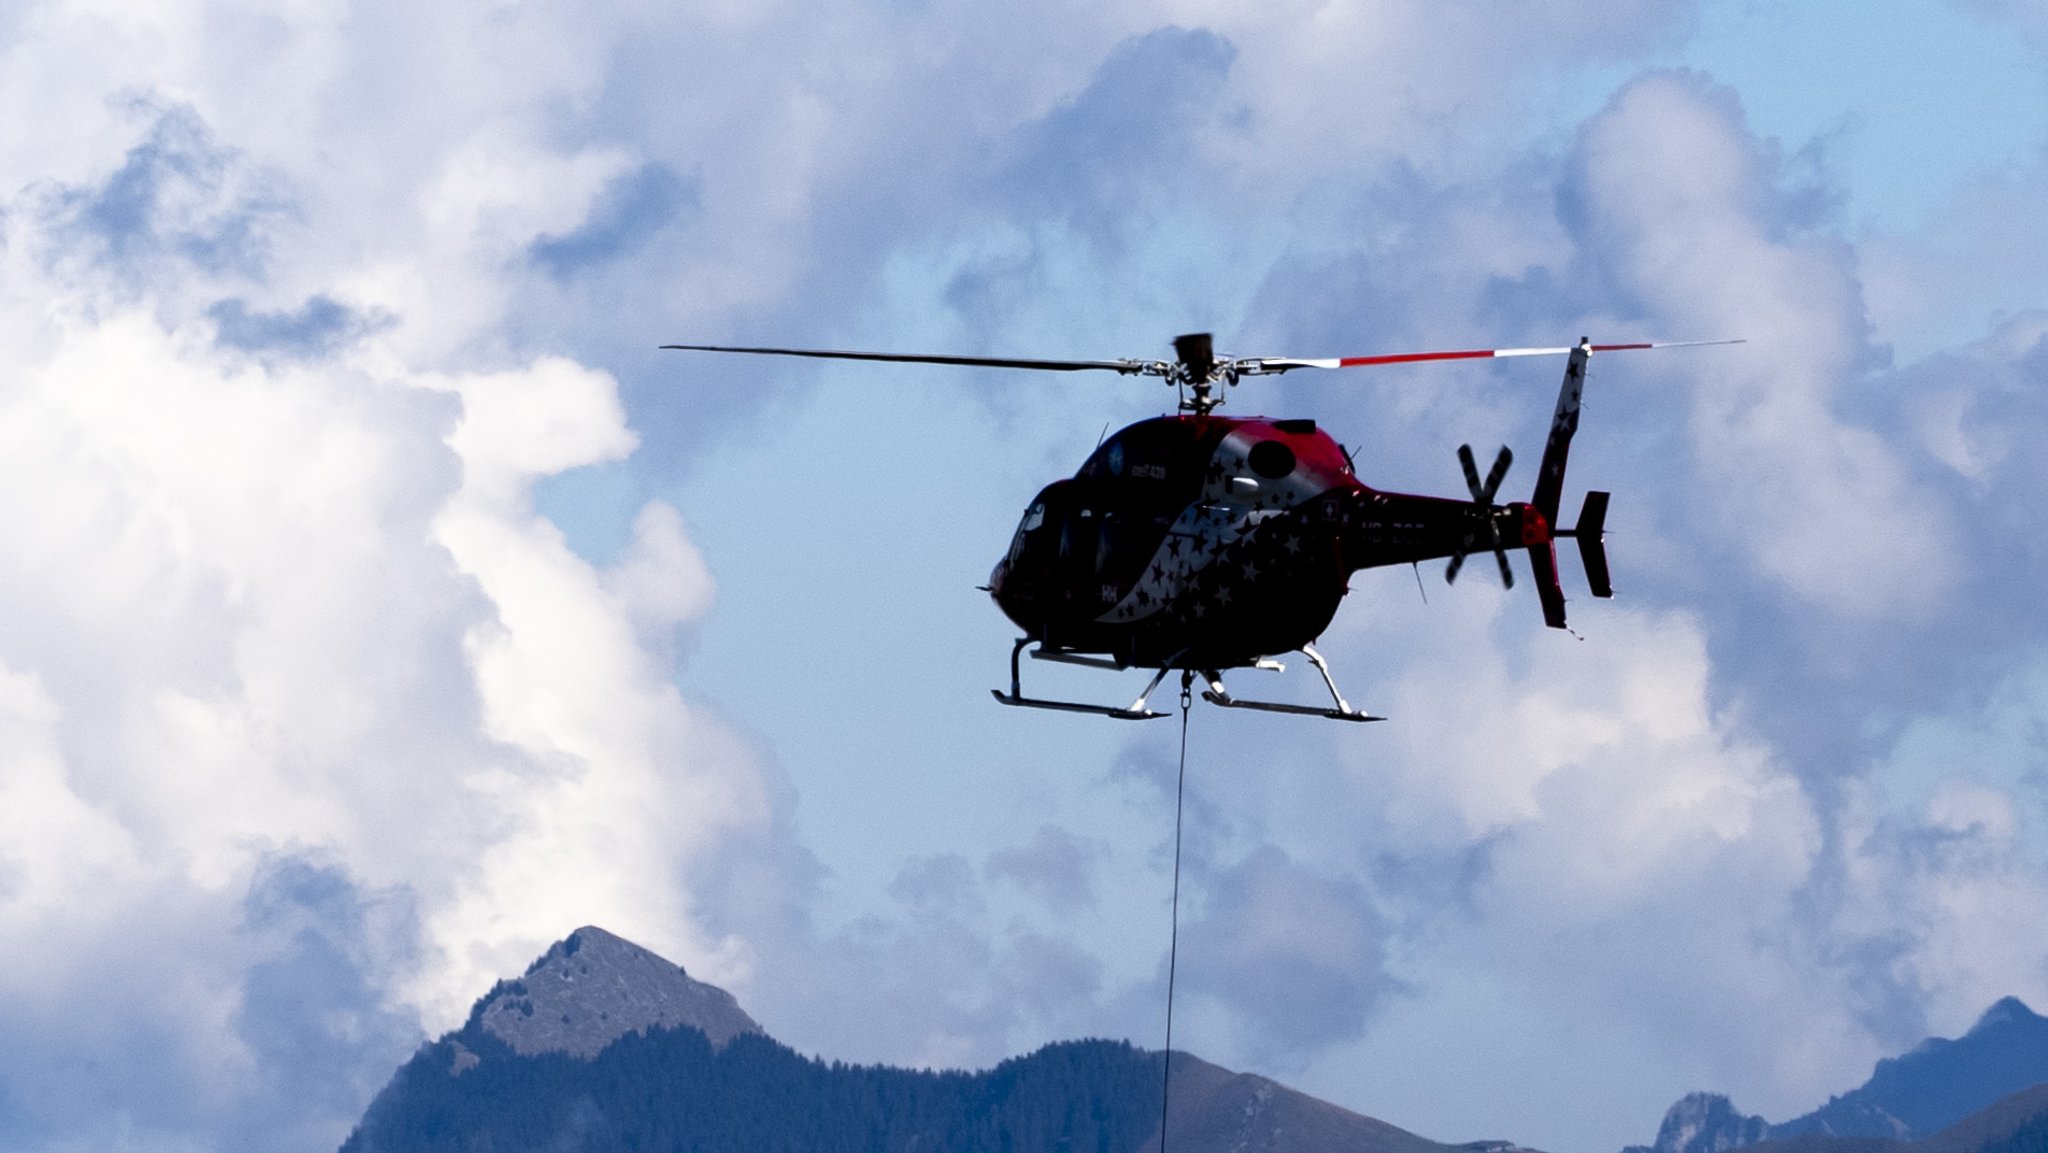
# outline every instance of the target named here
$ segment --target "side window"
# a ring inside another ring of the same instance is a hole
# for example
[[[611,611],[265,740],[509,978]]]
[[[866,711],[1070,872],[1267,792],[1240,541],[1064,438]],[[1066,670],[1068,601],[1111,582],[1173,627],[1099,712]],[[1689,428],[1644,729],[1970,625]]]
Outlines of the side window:
[[[1104,579],[1119,581],[1133,578],[1146,562],[1161,537],[1167,522],[1162,518],[1142,516],[1133,517],[1130,513],[1114,513],[1103,516],[1097,553],[1096,574]]]
[[[1030,506],[1021,523],[1013,543],[1011,558],[1012,567],[1031,567],[1045,564],[1050,552],[1052,532],[1045,527],[1046,509],[1044,501],[1037,501]]]
[[[1071,572],[1093,572],[1098,544],[1098,519],[1092,510],[1083,508],[1063,518],[1060,528],[1059,556],[1064,566]]]

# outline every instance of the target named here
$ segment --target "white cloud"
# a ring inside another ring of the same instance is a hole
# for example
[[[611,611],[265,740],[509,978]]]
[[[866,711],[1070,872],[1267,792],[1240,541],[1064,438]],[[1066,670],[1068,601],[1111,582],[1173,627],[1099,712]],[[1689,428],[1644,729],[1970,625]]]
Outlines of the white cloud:
[[[73,900],[93,890],[116,892],[130,885],[141,870],[132,836],[116,820],[82,800],[70,787],[57,733],[61,711],[35,678],[9,672],[0,679],[0,736],[9,773],[0,789],[0,843],[6,846],[0,860],[0,897],[10,939],[26,940],[73,913]],[[67,962],[61,953],[30,953],[10,974],[26,991],[49,979]],[[106,907],[100,914],[111,919],[115,911]]]
[[[2038,665],[2038,633],[2010,571],[2013,531],[1989,493],[2025,490],[2032,465],[2012,448],[2037,421],[2038,324],[2016,317],[1962,363],[1935,362],[1883,382],[1863,321],[1854,249],[1803,219],[1772,150],[1745,131],[1733,96],[1694,74],[1656,74],[1630,84],[1582,132],[1562,203],[1590,305],[1654,317],[1658,330],[1750,336],[1741,358],[1628,364],[1629,374],[1688,380],[1692,453],[1647,454],[1667,441],[1655,402],[1606,403],[1582,432],[1577,483],[1616,490],[1638,518],[1609,541],[1626,601],[1571,603],[1584,645],[1534,629],[1525,593],[1459,592],[1422,627],[1375,606],[1369,653],[1351,628],[1333,635],[1332,655],[1395,670],[1380,702],[1396,719],[1374,743],[1339,749],[1360,802],[1333,807],[1382,860],[1377,891],[1398,927],[1389,967],[1428,1012],[1399,997],[1359,1047],[1326,1051],[1314,1075],[1324,1085],[1394,1072],[1380,1099],[1417,1111],[1398,1121],[1449,1137],[1476,1124],[1536,1145],[1646,1140],[1661,1106],[1688,1089],[1719,1089],[1777,1119],[1810,1109],[1928,1031],[1957,1031],[2000,994],[2039,987],[2043,969],[2034,785],[2018,784],[2010,719],[2038,696],[2029,682],[1995,692],[1999,669]],[[1943,752],[1949,777],[1928,788],[1910,767],[1866,784],[1866,733],[1889,731],[1914,715],[1912,761]],[[1545,1113],[1530,1101],[1569,1098],[1593,1087],[1645,1099],[1640,1131]],[[1401,1063],[1442,1028],[1461,1039],[1458,1067]],[[1566,1050],[1603,1067],[1551,1070],[1535,1057]],[[1493,1014],[1475,1026],[1446,1007],[1467,997]],[[1969,480],[1958,485],[1930,466],[1930,451]],[[1673,604],[1690,589],[1684,614],[1624,607]],[[1504,1030],[1524,1039],[1503,1048],[1485,1042]],[[1772,1022],[1810,1022],[1794,1039]],[[1951,607],[1968,588],[1969,621]],[[1666,555],[1646,569],[1645,543]]]
[[[330,1146],[420,1030],[451,1026],[474,996],[572,926],[597,919],[728,981],[746,976],[743,944],[704,936],[692,920],[688,878],[719,837],[766,833],[772,805],[754,755],[684,703],[669,680],[668,637],[709,607],[711,582],[672,508],[650,503],[629,552],[609,571],[576,557],[530,501],[535,480],[633,451],[613,378],[558,356],[505,363],[503,265],[546,229],[566,229],[618,165],[615,153],[522,154],[515,144],[463,141],[385,246],[326,266],[295,244],[328,222],[252,189],[271,182],[188,109],[155,105],[135,139],[79,184],[37,183],[6,205],[5,368],[0,643],[1,946],[13,958],[8,1030],[25,1054],[130,1049],[152,1066],[116,1073],[137,1086],[113,1108],[57,1070],[11,1061],[0,1072],[28,1140],[54,1148],[116,1126],[137,1147],[211,1145],[228,1134]],[[312,290],[383,310],[395,323],[345,326],[341,345],[239,349],[221,339],[209,302],[265,292],[264,270],[283,266]],[[410,912],[400,933],[321,916],[318,949],[250,911],[277,861],[315,860],[337,910],[397,892]],[[352,998],[359,1043],[271,1051],[293,1019],[315,1031],[309,997]],[[310,1092],[311,1062],[337,1091]]]
[[[246,1126],[265,1010],[327,964],[361,985],[348,1010],[402,1057],[401,1020],[432,1029],[566,928],[595,920],[688,962],[703,977],[761,986],[813,979],[780,998],[829,1055],[984,1061],[1027,1039],[1151,1020],[1152,961],[1125,941],[1134,864],[1096,851],[1097,832],[965,857],[912,878],[886,915],[814,927],[824,902],[790,815],[795,800],[757,752],[679,697],[671,682],[675,632],[702,620],[715,595],[687,510],[634,497],[631,541],[608,567],[579,558],[537,513],[532,487],[599,462],[629,462],[638,477],[680,467],[636,455],[620,391],[637,349],[691,325],[705,336],[899,325],[1077,341],[1188,316],[1235,321],[1264,270],[1249,328],[1328,338],[1654,323],[1653,336],[1746,335],[1746,349],[1628,369],[1687,381],[1689,447],[1659,460],[1620,460],[1676,408],[1642,406],[1601,450],[1641,502],[1616,508],[1660,554],[1625,611],[1573,602],[1592,637],[1538,648],[1526,587],[1502,596],[1463,584],[1422,630],[1354,604],[1331,646],[1351,690],[1397,720],[1340,738],[1292,731],[1244,758],[1272,771],[1202,785],[1191,900],[1209,900],[1212,1059],[1287,1060],[1312,1049],[1328,1068],[1384,1042],[1374,1030],[1401,1006],[1481,987],[1552,1043],[1608,1055],[1642,1095],[1658,1072],[1727,1088],[1758,1109],[1841,1087],[1918,1015],[1950,1020],[2036,974],[2041,892],[2022,850],[2037,833],[2014,785],[1961,773],[1911,806],[1821,788],[1859,768],[1799,762],[1756,715],[1812,708],[1867,718],[1841,681],[1791,692],[1739,659],[1797,648],[1709,610],[1669,611],[1686,571],[1769,620],[1817,621],[1815,648],[1935,619],[1996,550],[1978,536],[1982,511],[1929,480],[1928,459],[1985,491],[2012,493],[2029,477],[2006,408],[2037,333],[1988,352],[2013,389],[1931,391],[1902,437],[1863,390],[1883,339],[1924,306],[1901,296],[1919,253],[1886,268],[1865,323],[1866,253],[1813,229],[1731,96],[1696,75],[1653,75],[1622,90],[1570,158],[1529,145],[1518,97],[1547,81],[1533,44],[1578,44],[1596,26],[1624,57],[1682,29],[1693,5],[1564,2],[1482,13],[1411,2],[1244,11],[1226,5],[1117,3],[1081,12],[945,4],[626,6],[46,2],[0,17],[0,937],[11,1035],[56,1040],[67,1054],[143,1053],[120,1125],[139,1144],[201,1146]],[[1517,426],[1500,393],[1438,383],[1351,410],[1395,465],[1437,434],[1506,436]],[[105,1145],[90,1089],[24,1063],[0,1064],[14,1100],[35,1100],[44,1146]],[[612,192],[643,173],[668,198],[565,275],[535,243],[603,231]],[[679,393],[634,412],[693,438],[710,409],[749,405]],[[1262,974],[1289,967],[1336,1007],[1248,998]],[[314,1133],[347,1122],[345,1102],[262,1116],[267,1132]],[[1531,1071],[1485,1056],[1472,1077],[1532,1109]],[[323,1058],[376,1066],[378,1048],[340,1046]],[[1768,1025],[1801,1019],[1819,1038],[1787,1041]]]
[[[431,380],[460,394],[465,415],[448,438],[464,464],[464,487],[439,511],[434,536],[490,600],[494,614],[469,626],[464,641],[481,701],[483,734],[523,756],[489,768],[469,782],[480,798],[493,798],[507,825],[481,849],[483,857],[444,924],[430,909],[427,924],[453,956],[474,957],[495,942],[527,952],[567,923],[646,924],[692,955],[705,956],[705,944],[688,939],[688,900],[680,882],[689,858],[721,827],[763,825],[770,815],[745,753],[714,727],[692,716],[637,630],[647,607],[610,594],[606,575],[571,553],[556,526],[530,511],[530,485],[539,477],[623,455],[633,444],[607,377],[552,359],[523,372]],[[649,550],[664,544],[673,559],[658,575],[701,578],[671,513],[653,505],[643,516],[641,545],[620,572],[647,571]],[[468,1001],[490,971],[471,962],[439,974],[436,1008],[444,1014]],[[671,592],[684,607],[706,603],[707,587]],[[518,957],[493,957],[501,968]]]
[[[1894,448],[1840,414],[1841,396],[1869,365],[1866,327],[1850,250],[1837,239],[1801,234],[1770,201],[1779,194],[1770,152],[1745,133],[1735,95],[1694,74],[1659,74],[1632,83],[1586,128],[1579,152],[1587,232],[1618,279],[1666,324],[1750,341],[1740,356],[1720,356],[1689,385],[1695,396],[1693,437],[1707,489],[1698,500],[1698,512],[1788,589],[1817,607],[1863,616],[1933,614],[1955,582],[1951,528],[1939,507],[1911,486]]]
[[[699,619],[710,609],[714,594],[714,581],[699,551],[686,533],[679,511],[663,502],[648,502],[634,520],[632,540],[615,565],[604,573],[605,585],[642,629],[643,643],[656,642],[657,651],[664,647],[658,644],[677,627]]]
[[[1946,348],[1976,340],[2048,298],[2048,229],[2032,210],[2048,190],[2048,154],[2036,153],[2031,162],[1974,178],[1951,190],[1923,227],[1906,233],[1873,235],[1858,247],[1864,284],[1876,337],[1891,345],[1903,364]]]

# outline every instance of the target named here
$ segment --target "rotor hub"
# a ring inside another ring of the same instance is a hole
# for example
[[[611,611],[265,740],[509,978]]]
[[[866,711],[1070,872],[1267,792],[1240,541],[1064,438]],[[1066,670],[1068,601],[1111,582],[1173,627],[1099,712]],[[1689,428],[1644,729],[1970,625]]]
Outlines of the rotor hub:
[[[1210,333],[1193,333],[1176,337],[1173,344],[1178,361],[1168,367],[1167,376],[1181,391],[1180,410],[1206,416],[1223,402],[1218,385],[1226,387],[1237,383],[1238,363],[1233,360],[1218,361],[1214,354],[1213,339]]]

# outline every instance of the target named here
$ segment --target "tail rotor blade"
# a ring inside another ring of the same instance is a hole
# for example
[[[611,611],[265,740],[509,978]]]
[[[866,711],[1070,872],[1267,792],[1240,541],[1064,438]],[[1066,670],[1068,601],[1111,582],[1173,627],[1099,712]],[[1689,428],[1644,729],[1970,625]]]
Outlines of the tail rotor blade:
[[[1490,504],[1512,461],[1512,453],[1508,447],[1503,445],[1484,484],[1483,495],[1478,498],[1483,503]]]
[[[1478,542],[1477,534],[1468,526],[1459,542],[1455,547],[1445,572],[1446,584],[1452,584],[1461,570],[1469,553]],[[1461,448],[1461,459],[1466,462],[1467,475],[1476,478],[1476,470],[1473,466],[1469,447]]]
[[[1484,495],[1472,450],[1469,444],[1462,444],[1458,450],[1458,455],[1469,490],[1475,502],[1490,503]]]

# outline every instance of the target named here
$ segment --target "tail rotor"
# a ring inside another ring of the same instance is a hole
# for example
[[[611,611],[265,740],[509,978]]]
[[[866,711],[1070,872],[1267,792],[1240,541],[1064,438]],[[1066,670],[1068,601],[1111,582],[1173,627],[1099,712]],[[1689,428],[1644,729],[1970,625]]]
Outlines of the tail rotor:
[[[1489,538],[1487,545],[1496,557],[1504,588],[1513,589],[1513,575],[1506,556],[1498,522],[1492,514],[1493,498],[1512,461],[1510,448],[1503,446],[1483,483],[1477,471],[1475,458],[1470,445],[1460,445],[1458,456],[1475,506],[1484,517]],[[1450,560],[1446,572],[1446,583],[1454,583],[1468,554],[1479,542],[1476,533],[1468,531]]]

